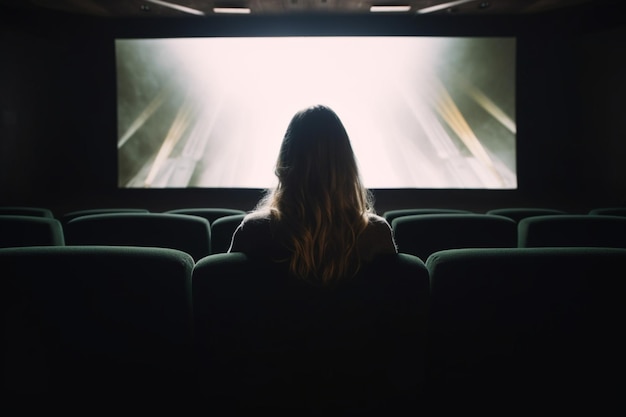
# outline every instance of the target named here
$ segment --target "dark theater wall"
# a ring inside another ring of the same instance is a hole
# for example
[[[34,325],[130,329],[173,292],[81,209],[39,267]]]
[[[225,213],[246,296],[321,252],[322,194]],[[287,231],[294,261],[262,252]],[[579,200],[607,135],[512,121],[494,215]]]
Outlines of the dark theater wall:
[[[18,16],[3,25],[1,42],[3,54],[2,77],[2,175],[0,179],[3,204],[36,204],[50,206],[62,204],[65,199],[107,189],[112,184],[105,174],[115,157],[114,149],[107,145],[115,132],[110,125],[110,82],[105,70],[111,66],[109,45],[85,27],[75,26],[66,21],[54,22],[43,18]]]
[[[2,64],[0,68],[0,205],[27,205],[49,207],[58,215],[78,208],[136,206],[158,211],[187,206],[225,206],[250,210],[261,194],[259,190],[117,190],[114,58],[112,35],[115,26],[108,21],[51,15],[26,16],[15,13],[0,13]],[[623,102],[626,70],[623,61],[624,24],[612,17],[601,21],[592,16],[526,17],[518,25],[518,190],[508,191],[472,190],[388,190],[376,192],[377,211],[411,206],[464,208],[479,211],[502,206],[548,206],[582,212],[593,206],[626,205],[626,176]]]
[[[580,68],[578,88],[583,124],[583,129],[579,135],[583,148],[582,152],[589,158],[585,165],[585,186],[595,190],[601,196],[610,196],[610,202],[622,206],[626,206],[626,132],[624,99],[626,95],[626,60],[624,54],[624,43],[626,39],[626,24],[599,30],[581,39],[579,53]]]

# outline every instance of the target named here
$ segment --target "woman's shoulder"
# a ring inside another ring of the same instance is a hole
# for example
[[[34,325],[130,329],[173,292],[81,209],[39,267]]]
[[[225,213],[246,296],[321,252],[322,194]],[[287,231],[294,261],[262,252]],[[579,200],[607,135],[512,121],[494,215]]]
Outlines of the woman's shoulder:
[[[259,244],[265,244],[266,238],[271,235],[270,218],[269,214],[265,215],[261,212],[255,211],[246,214],[241,222],[234,232],[229,252],[247,252],[254,253],[259,251]]]
[[[385,218],[381,216],[374,213],[368,213],[367,217],[368,223],[369,226],[374,227],[379,227],[383,226],[386,227],[390,227],[390,225]]]
[[[360,243],[362,249],[364,259],[371,259],[374,255],[382,253],[397,253],[397,249],[391,227],[384,217],[371,213],[368,216],[368,225],[361,236]]]
[[[251,225],[257,225],[266,224],[270,222],[271,218],[269,211],[254,211],[246,214],[243,219],[241,224],[242,226]]]
[[[237,229],[238,235],[244,235],[273,233],[276,227],[276,223],[270,213],[266,211],[254,211],[246,214]]]

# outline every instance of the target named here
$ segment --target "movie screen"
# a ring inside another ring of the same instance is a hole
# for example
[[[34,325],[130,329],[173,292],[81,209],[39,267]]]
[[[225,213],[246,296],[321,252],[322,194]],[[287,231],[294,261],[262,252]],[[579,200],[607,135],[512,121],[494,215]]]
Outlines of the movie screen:
[[[516,38],[471,37],[367,36],[315,37],[289,37],[233,37],[130,39],[116,39],[118,184],[120,188],[267,188],[275,186],[274,166],[281,141],[291,117],[301,108],[323,103],[334,109],[345,125],[354,149],[365,185],[373,189],[517,189],[516,159],[515,76]]]

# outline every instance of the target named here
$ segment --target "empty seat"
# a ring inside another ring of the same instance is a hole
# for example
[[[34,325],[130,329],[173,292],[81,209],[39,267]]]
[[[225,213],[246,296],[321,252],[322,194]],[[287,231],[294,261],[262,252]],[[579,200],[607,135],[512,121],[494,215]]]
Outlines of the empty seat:
[[[390,210],[383,213],[383,217],[391,224],[394,219],[398,217],[410,215],[427,214],[438,214],[473,213],[468,210],[457,209],[435,208],[410,208],[408,209],[402,209]]]
[[[180,209],[169,210],[165,213],[180,214],[193,215],[202,217],[208,220],[211,225],[216,219],[227,216],[234,215],[241,215],[246,213],[245,211],[236,209],[228,208],[182,208]]]
[[[93,208],[91,209],[87,209],[72,211],[64,214],[61,218],[62,223],[65,224],[71,220],[75,218],[87,215],[100,214],[123,213],[149,213],[149,209],[137,208]]]
[[[0,215],[0,247],[46,246],[61,246],[65,244],[64,232],[61,224],[58,220],[48,217],[29,216],[21,215]]]
[[[69,221],[64,227],[67,245],[112,245],[158,247],[177,249],[189,253],[195,261],[209,254],[211,237],[210,226],[207,220],[199,217],[173,214],[153,213],[112,213],[81,216]]]
[[[230,247],[232,241],[232,237],[236,229],[241,224],[246,214],[237,214],[235,215],[231,215],[218,218],[211,225],[211,253],[214,254],[227,252]]]
[[[0,206],[0,215],[11,215],[30,216],[50,218],[54,218],[54,214],[50,209],[37,207],[21,206]]]
[[[202,385],[199,390],[207,396],[201,403],[216,407],[227,405],[228,411],[270,411],[309,416],[315,410],[325,415],[340,410],[347,415],[413,415],[424,380],[424,359],[428,297],[428,275],[423,263],[416,257],[404,254],[381,256],[372,263],[363,267],[357,277],[331,288],[318,287],[295,278],[288,273],[286,265],[254,260],[241,253],[213,254],[199,261],[193,271],[193,300],[195,331]]]
[[[503,249],[461,249],[441,251],[431,255],[426,263],[431,278],[430,339],[430,396],[436,409],[443,415],[452,412],[500,412],[504,409],[533,412],[540,408],[545,412],[569,413],[574,412],[613,413],[618,406],[622,409],[622,383],[615,383],[614,378],[624,372],[622,327],[625,310],[626,282],[626,250],[609,248],[507,248]]]
[[[517,247],[517,224],[511,219],[506,217],[486,214],[425,214],[399,217],[392,221],[395,239],[400,252],[416,255],[425,261],[431,253],[446,249],[484,247]]]
[[[595,208],[590,210],[588,214],[595,215],[606,215],[621,216],[626,217],[626,207],[603,207],[601,208]]]
[[[603,215],[595,215],[557,215],[532,217],[521,220],[518,225],[519,247],[571,246],[608,247],[626,248],[626,217]]]
[[[537,208],[525,207],[512,207],[508,208],[503,208],[493,209],[486,212],[486,214],[490,214],[504,216],[512,219],[518,222],[522,219],[528,217],[543,215],[567,214],[565,211],[556,209],[548,208],[543,208],[535,207]]]
[[[27,412],[80,411],[91,409],[114,412],[124,409],[151,413],[166,410],[179,412],[192,398],[190,394],[193,372],[189,365],[192,353],[191,276],[194,262],[190,255],[173,249],[130,247],[65,246],[0,249],[3,361],[3,407]]]

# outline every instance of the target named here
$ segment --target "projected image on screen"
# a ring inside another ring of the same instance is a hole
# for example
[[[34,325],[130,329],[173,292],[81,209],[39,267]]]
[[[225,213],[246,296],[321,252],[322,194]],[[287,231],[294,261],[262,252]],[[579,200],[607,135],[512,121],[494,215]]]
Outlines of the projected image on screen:
[[[259,37],[144,39],[118,39],[116,43],[118,110],[118,186],[125,188],[267,188],[275,185],[274,166],[281,141],[290,119],[296,111],[313,104],[325,104],[334,109],[344,123],[351,139],[366,187],[377,189],[400,188],[458,189],[465,188],[516,189],[515,38],[450,38],[408,37]]]

